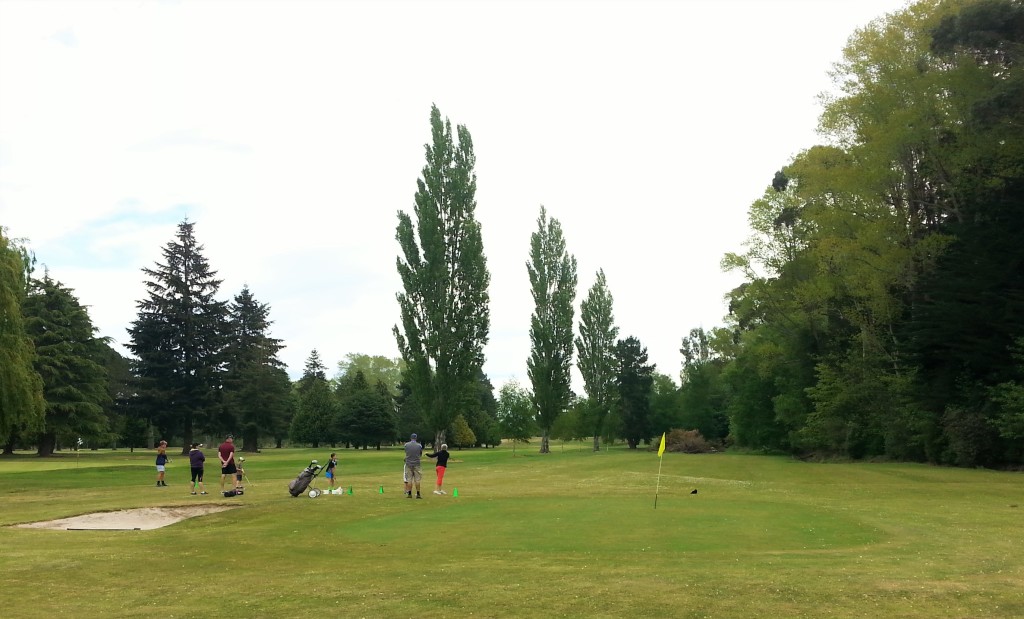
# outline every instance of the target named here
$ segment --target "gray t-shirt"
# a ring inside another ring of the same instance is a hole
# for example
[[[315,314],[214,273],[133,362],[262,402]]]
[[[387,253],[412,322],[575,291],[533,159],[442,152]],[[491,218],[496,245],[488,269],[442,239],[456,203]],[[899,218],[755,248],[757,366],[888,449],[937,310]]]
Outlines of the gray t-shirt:
[[[416,441],[411,440],[404,445],[405,453],[405,464],[409,466],[420,466],[421,462],[421,457],[423,449],[422,445]]]

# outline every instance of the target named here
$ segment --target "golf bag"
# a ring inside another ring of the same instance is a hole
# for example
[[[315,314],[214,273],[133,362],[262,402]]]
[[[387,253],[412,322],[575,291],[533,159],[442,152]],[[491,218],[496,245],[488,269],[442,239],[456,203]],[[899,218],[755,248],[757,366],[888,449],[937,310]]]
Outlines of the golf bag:
[[[244,494],[244,489],[240,487],[231,490],[223,491],[223,497],[229,497],[240,496]]]
[[[296,497],[303,493],[316,477],[322,468],[315,459],[298,475],[298,477],[289,483],[288,488],[292,497]]]

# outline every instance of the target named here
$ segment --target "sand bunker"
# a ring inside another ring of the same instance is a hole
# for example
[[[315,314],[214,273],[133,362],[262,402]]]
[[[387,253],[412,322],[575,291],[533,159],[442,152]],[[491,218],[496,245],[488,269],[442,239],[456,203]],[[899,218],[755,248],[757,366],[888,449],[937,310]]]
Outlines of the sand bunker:
[[[162,507],[142,508],[89,514],[61,519],[15,525],[22,528],[34,528],[60,530],[148,530],[164,527],[188,518],[209,514],[231,509],[238,506],[214,505],[200,505],[194,506]]]

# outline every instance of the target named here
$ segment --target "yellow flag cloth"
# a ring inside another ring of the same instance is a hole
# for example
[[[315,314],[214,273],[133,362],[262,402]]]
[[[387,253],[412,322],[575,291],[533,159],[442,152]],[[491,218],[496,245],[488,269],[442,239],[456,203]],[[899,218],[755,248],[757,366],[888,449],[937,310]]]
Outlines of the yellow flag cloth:
[[[666,438],[665,433],[663,433],[658,451],[658,455],[660,458],[663,454],[665,450],[665,446]]]

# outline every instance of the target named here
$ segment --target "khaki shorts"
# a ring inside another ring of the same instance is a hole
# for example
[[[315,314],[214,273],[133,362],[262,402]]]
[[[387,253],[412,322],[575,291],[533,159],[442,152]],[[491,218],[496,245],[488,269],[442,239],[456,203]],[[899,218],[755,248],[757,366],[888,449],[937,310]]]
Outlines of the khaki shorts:
[[[420,482],[422,479],[421,467],[417,465],[413,466],[406,464],[404,468],[403,481],[406,483]]]

